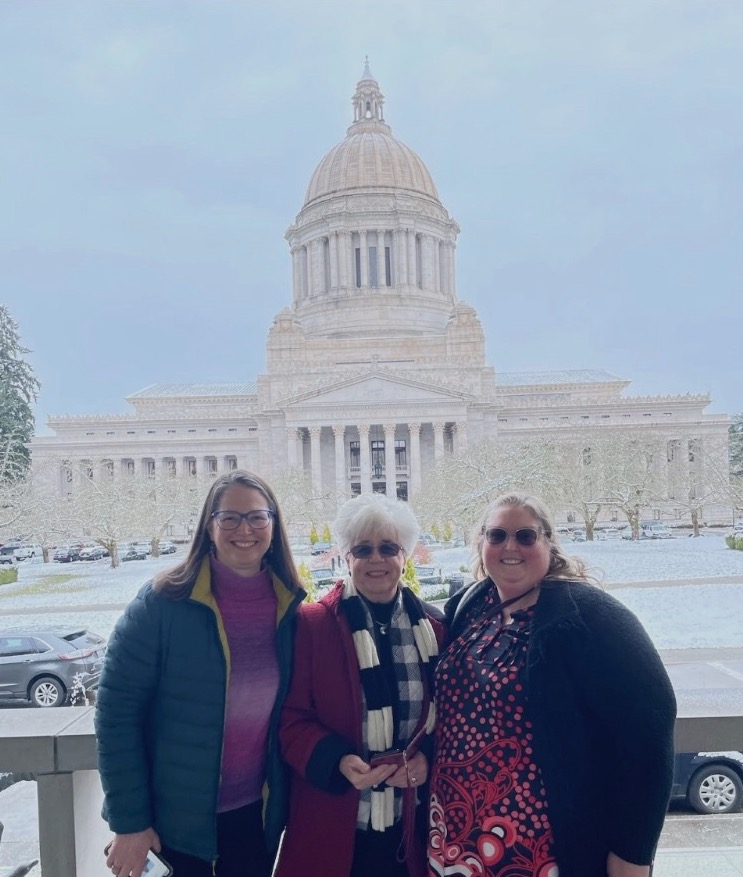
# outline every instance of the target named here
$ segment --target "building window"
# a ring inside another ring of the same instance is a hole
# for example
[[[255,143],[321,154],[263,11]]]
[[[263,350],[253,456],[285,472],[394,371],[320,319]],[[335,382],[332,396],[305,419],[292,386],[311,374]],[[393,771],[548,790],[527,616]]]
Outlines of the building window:
[[[653,415],[650,413],[643,413],[642,417],[643,416],[645,418],[649,418]]]
[[[677,460],[679,451],[680,444],[679,440],[670,440],[667,444],[667,460],[669,463],[673,463]]]
[[[174,458],[168,458],[164,460],[166,474],[170,477],[176,477],[176,462]]]
[[[371,459],[372,469],[376,465],[385,466],[385,450],[384,441],[380,440],[373,440],[371,443]]]
[[[355,285],[357,288],[361,288],[361,251],[360,247],[356,247],[354,251],[355,263]]]
[[[152,478],[156,475],[156,465],[154,460],[145,460],[145,473],[147,477]]]
[[[498,418],[498,422],[501,423],[506,423],[508,422],[508,418]]]
[[[661,511],[658,509],[654,509],[653,512],[653,519],[659,521],[661,518]]]
[[[135,475],[135,465],[134,460],[128,459],[124,459],[122,462],[122,467],[125,474],[131,476]]]
[[[361,491],[361,484],[357,482],[352,482],[350,486],[351,493],[351,497],[360,495]]]
[[[385,284],[388,288],[392,286],[392,276],[391,253],[390,247],[385,246]]]
[[[575,514],[572,512],[568,512],[567,515],[567,523],[571,524],[575,523]]]
[[[691,439],[688,443],[688,459],[690,463],[695,462],[697,455],[699,451],[699,443],[697,439]]]
[[[176,430],[174,429],[168,429],[167,432],[169,434],[175,434],[176,432]]]
[[[94,475],[94,471],[92,463],[90,460],[82,460],[81,465],[84,476],[90,480],[93,480]]]
[[[613,522],[618,522],[619,518],[617,510],[612,510],[610,514],[610,520]]]
[[[185,458],[184,461],[185,469],[186,473],[190,476],[194,476],[197,474],[196,465],[196,460],[193,458]]]
[[[154,434],[157,432],[154,430],[147,430],[147,434]]]
[[[92,432],[86,432],[86,436],[92,436],[96,433]]]
[[[114,478],[114,464],[112,460],[103,460],[101,464],[101,468],[104,475],[109,478]]]
[[[407,469],[407,449],[405,440],[395,440],[395,464],[397,469]]]
[[[134,430],[129,430],[128,432],[127,430],[127,435],[134,435],[136,434]]]
[[[237,458],[234,456],[227,456],[225,459],[226,466],[228,471],[232,471],[237,469]]]
[[[207,475],[210,477],[216,477],[217,473],[217,459],[214,457],[208,457],[205,459],[206,465]]]
[[[352,469],[360,469],[360,442],[356,441],[351,441],[349,444],[349,464]]]
[[[196,429],[187,429],[188,433],[196,433]]]
[[[115,432],[113,431],[107,431],[106,434],[108,436],[115,435]]]
[[[404,501],[408,501],[408,486],[407,482],[403,481],[396,482],[396,494],[397,498]]]

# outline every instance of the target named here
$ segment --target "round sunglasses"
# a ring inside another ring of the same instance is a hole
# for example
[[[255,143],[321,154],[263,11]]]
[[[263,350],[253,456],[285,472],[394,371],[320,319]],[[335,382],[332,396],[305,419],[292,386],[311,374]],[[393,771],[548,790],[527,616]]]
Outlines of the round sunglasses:
[[[354,546],[349,549],[349,553],[356,559],[369,559],[376,549],[381,558],[389,558],[397,556],[403,549],[397,544],[393,542],[382,542],[379,546],[375,546],[368,544],[361,544]]]
[[[525,547],[533,546],[537,541],[542,531],[542,528],[532,528],[530,527],[520,528],[514,531],[509,531],[501,527],[491,527],[493,528],[483,529],[483,534],[487,542],[491,545],[503,545],[511,535],[518,545]]]

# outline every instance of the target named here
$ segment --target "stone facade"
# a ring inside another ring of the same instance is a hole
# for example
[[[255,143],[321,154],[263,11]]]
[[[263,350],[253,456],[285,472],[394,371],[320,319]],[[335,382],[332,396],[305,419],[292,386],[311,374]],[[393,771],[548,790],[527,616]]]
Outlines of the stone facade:
[[[59,490],[73,490],[66,466],[83,461],[92,470],[102,466],[115,473],[165,471],[215,474],[237,466],[251,468],[270,478],[295,467],[305,470],[311,480],[314,496],[344,496],[373,489],[413,499],[438,458],[488,438],[506,441],[591,426],[621,429],[655,426],[672,442],[726,441],[727,417],[704,414],[710,400],[706,395],[639,397],[624,395],[629,383],[602,370],[497,375],[485,360],[485,337],[475,310],[457,297],[455,255],[459,228],[439,200],[433,179],[418,155],[394,137],[383,115],[384,97],[367,67],[353,97],[354,116],[346,137],[321,160],[310,181],[303,206],[286,233],[292,264],[292,303],[277,313],[267,338],[267,371],[253,383],[218,385],[154,385],[129,397],[132,415],[49,418],[55,436],[35,438],[32,448],[35,464],[60,459]]]

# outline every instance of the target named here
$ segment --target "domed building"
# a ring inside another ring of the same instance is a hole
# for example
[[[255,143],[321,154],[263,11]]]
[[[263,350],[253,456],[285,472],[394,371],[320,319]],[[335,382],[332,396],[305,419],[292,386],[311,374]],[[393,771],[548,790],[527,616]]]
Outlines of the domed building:
[[[549,427],[556,431],[591,425],[622,428],[653,425],[666,431],[670,442],[697,442],[726,434],[727,418],[703,414],[710,400],[706,395],[635,397],[624,395],[629,382],[601,370],[498,374],[486,363],[484,332],[475,310],[457,297],[455,254],[459,227],[441,202],[431,174],[416,152],[395,137],[384,115],[384,97],[367,64],[353,96],[353,117],[344,139],[322,157],[310,179],[301,209],[286,232],[292,263],[291,302],[276,315],[267,338],[267,371],[253,382],[218,385],[153,385],[127,398],[134,410],[131,415],[49,418],[55,436],[33,440],[34,462],[59,459],[59,490],[70,492],[82,464],[84,478],[159,471],[215,474],[236,466],[254,469],[270,478],[295,468],[311,480],[313,497],[326,499],[326,512],[343,496],[374,490],[413,499],[437,459],[485,439],[522,440]]]

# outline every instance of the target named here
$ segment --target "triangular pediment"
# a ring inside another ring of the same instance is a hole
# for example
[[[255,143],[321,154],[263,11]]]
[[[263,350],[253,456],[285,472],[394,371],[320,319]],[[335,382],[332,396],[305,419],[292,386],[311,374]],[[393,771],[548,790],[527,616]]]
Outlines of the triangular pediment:
[[[471,395],[461,391],[402,378],[391,375],[376,374],[346,378],[334,383],[324,384],[314,389],[283,401],[278,407],[295,410],[328,405],[338,406],[373,405],[437,404],[444,402],[462,405],[472,400]]]

